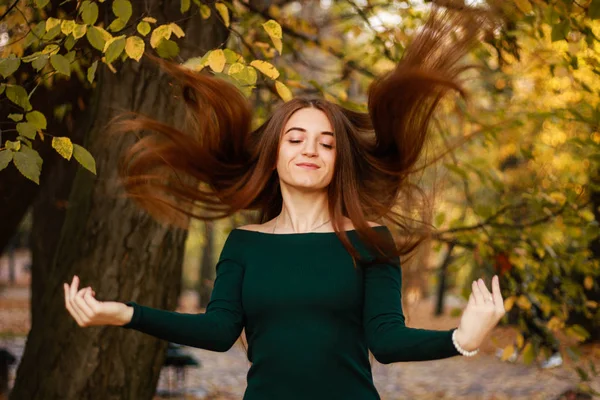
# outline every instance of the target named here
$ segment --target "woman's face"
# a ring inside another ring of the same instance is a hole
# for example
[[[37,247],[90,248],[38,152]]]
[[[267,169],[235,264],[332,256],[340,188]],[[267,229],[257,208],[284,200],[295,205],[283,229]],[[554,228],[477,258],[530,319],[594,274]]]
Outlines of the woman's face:
[[[278,174],[282,183],[296,188],[313,189],[323,189],[329,185],[333,176],[336,158],[335,141],[332,125],[324,112],[315,108],[304,108],[297,111],[290,117],[285,126],[280,140],[277,167]]]

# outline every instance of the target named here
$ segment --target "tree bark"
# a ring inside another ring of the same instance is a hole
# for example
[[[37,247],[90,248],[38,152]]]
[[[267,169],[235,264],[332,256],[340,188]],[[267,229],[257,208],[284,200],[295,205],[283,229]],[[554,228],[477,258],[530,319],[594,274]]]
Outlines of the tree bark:
[[[106,140],[104,133],[106,122],[121,109],[138,111],[175,126],[184,119],[183,103],[171,95],[168,77],[158,71],[155,65],[143,59],[141,63],[127,61],[115,75],[104,66],[99,69],[97,87],[87,117],[91,124],[84,145],[96,158],[98,177],[81,168],[77,169],[64,219],[53,214],[51,202],[43,201],[37,205],[34,235],[32,326],[23,358],[19,367],[11,399],[152,399],[165,355],[166,342],[132,331],[116,327],[79,328],[64,307],[63,282],[69,282],[75,274],[81,278],[82,286],[93,286],[99,300],[125,301],[132,300],[148,306],[174,310],[180,289],[182,260],[186,232],[161,226],[129,200],[120,197],[116,167],[123,150],[133,144],[134,134]],[[186,33],[185,39],[196,56],[224,42],[228,33],[215,16],[203,21],[194,10],[194,16],[180,24]],[[179,4],[150,0],[144,4],[144,10],[152,10],[159,24],[180,19]],[[134,3],[133,21],[144,11]],[[60,233],[54,255],[50,245]],[[182,58],[190,57],[190,51],[182,46]],[[68,190],[68,183],[62,182],[61,191]],[[69,174],[63,172],[61,179],[69,180]]]
[[[205,308],[209,302],[216,273],[215,269],[213,253],[214,245],[214,227],[212,221],[205,221],[205,240],[203,252],[201,260],[200,271],[200,278],[198,283],[199,306]]]

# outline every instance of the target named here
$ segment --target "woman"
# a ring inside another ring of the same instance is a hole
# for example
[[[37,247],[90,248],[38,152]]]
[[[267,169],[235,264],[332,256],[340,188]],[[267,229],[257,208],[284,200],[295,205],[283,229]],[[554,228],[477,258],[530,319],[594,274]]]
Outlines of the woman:
[[[463,93],[454,79],[461,69],[457,64],[474,40],[481,21],[475,12],[439,12],[435,9],[424,30],[417,36],[394,71],[371,84],[369,91],[369,113],[354,112],[321,99],[295,99],[280,106],[262,126],[250,131],[251,109],[237,88],[219,79],[194,73],[176,65],[156,60],[183,84],[183,95],[191,115],[191,136],[145,117],[119,123],[117,131],[149,129],[159,133],[136,142],[129,153],[121,171],[128,194],[159,220],[185,226],[188,217],[219,218],[247,208],[261,211],[260,223],[237,228],[230,233],[219,259],[213,292],[205,314],[183,314],[155,309],[132,302],[99,302],[90,286],[80,290],[78,277],[64,287],[66,308],[80,326],[112,325],[135,329],[172,342],[217,351],[227,351],[245,329],[251,365],[244,399],[377,399],[368,356],[369,349],[380,363],[439,359],[459,355],[472,356],[505,312],[497,275],[493,278],[490,292],[482,279],[473,282],[471,295],[457,328],[441,331],[407,328],[402,310],[400,256],[409,253],[421,239],[397,249],[388,227],[370,221],[387,221],[411,233],[397,208],[425,141],[429,120],[441,96],[450,88]],[[202,213],[193,214],[191,205],[203,207]],[[452,42],[447,39],[460,28],[458,38]]]

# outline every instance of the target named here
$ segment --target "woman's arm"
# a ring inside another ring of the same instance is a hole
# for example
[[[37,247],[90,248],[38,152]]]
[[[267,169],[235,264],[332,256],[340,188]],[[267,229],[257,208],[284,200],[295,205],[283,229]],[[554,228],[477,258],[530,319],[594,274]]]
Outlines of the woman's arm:
[[[452,333],[454,329],[441,331],[420,329],[406,327],[401,302],[401,269],[399,264],[383,264],[365,267],[364,322],[365,331],[368,347],[379,362],[385,364],[403,361],[422,361],[440,359],[461,355],[454,346],[452,340]]]
[[[231,348],[240,335],[243,327],[243,312],[241,300],[241,291],[244,272],[243,266],[229,258],[222,258],[217,265],[217,274],[210,300],[205,313],[197,314],[185,314],[157,309],[139,305],[134,302],[125,303],[133,308],[133,315],[131,321],[122,327],[132,329],[175,343],[214,351],[223,352]]]

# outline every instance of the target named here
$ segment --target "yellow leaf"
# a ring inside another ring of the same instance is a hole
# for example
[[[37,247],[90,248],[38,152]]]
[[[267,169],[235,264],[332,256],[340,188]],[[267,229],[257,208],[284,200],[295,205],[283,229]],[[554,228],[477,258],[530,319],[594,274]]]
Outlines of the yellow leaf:
[[[185,32],[176,24],[174,23],[170,23],[171,28],[172,32],[173,33],[179,38],[183,37],[185,36]]]
[[[547,323],[547,325],[548,329],[555,332],[558,331],[564,327],[564,321],[563,321],[559,318],[555,316],[553,316]]]
[[[53,28],[58,25],[61,25],[61,21],[62,20],[51,17],[50,17],[46,20],[45,29],[46,27],[46,32],[50,31]],[[62,30],[62,25],[61,28]]]
[[[584,280],[584,286],[587,290],[591,290],[593,286],[594,282],[592,277],[590,276],[586,276]]]
[[[158,21],[154,18],[150,17],[145,17],[141,20],[149,23],[155,23]]]
[[[68,160],[70,160],[72,156],[73,152],[73,145],[71,141],[68,137],[54,137],[52,140],[52,147],[63,157]]]
[[[266,61],[260,60],[255,60],[250,63],[250,65],[257,69],[266,76],[274,80],[278,78],[279,76],[279,71],[270,63]]]
[[[517,347],[518,348],[522,348],[524,344],[524,339],[523,335],[519,332],[518,331],[516,339]]]
[[[216,72],[222,72],[224,68],[225,64],[225,56],[223,50],[219,49],[212,51],[208,58],[208,64],[211,69]]]
[[[278,38],[271,37],[273,43],[275,48],[281,56],[282,52],[282,40]]]
[[[281,56],[282,53],[282,29],[279,23],[274,20],[269,20],[262,25],[265,30],[271,39],[275,48]]]
[[[293,95],[290,89],[284,84],[276,80],[275,84],[276,90],[280,97],[286,102],[292,99]]]
[[[514,0],[514,1],[516,5],[523,13],[527,14],[531,12],[532,12],[532,6],[529,0]]]
[[[226,27],[229,27],[230,23],[229,11],[226,5],[220,2],[215,4],[215,7],[223,20],[224,23]]]
[[[76,24],[76,25],[73,29],[72,33],[74,38],[77,39],[81,38],[82,37],[86,34],[87,30],[87,25],[83,24]]]
[[[512,345],[508,345],[508,346],[504,348],[501,358],[502,361],[506,361],[507,360],[511,357],[514,352],[514,346]]]
[[[506,298],[504,302],[505,311],[507,312],[511,310],[515,302],[516,298],[515,296],[511,296],[507,298]]]
[[[202,19],[207,19],[210,17],[211,13],[211,9],[207,6],[204,4],[200,4],[200,6],[199,6]]]
[[[598,307],[598,302],[590,300],[587,300],[585,303],[586,306],[590,308],[594,309]]]
[[[76,24],[73,20],[63,20],[61,23],[61,32],[65,35],[67,36],[72,33],[74,28],[75,28]]]
[[[172,28],[169,24],[164,24],[154,29],[154,30],[151,35],[150,43],[152,48],[156,48],[162,39],[168,40],[170,37],[172,32]]]
[[[531,303],[527,297],[523,295],[521,295],[517,300],[517,304],[519,307],[520,308],[524,310],[529,310],[531,307]]]
[[[131,36],[126,39],[125,51],[128,56],[133,59],[139,62],[143,54],[145,49],[145,45],[144,41],[140,38],[136,36]]]
[[[274,38],[282,39],[282,29],[279,23],[272,19],[262,24],[263,27],[267,33],[271,38],[276,37]]]

